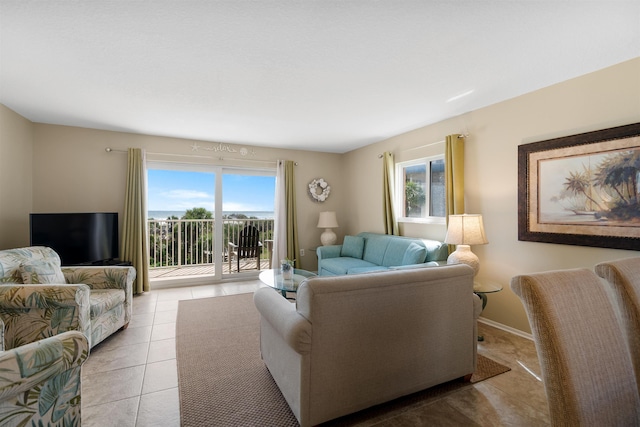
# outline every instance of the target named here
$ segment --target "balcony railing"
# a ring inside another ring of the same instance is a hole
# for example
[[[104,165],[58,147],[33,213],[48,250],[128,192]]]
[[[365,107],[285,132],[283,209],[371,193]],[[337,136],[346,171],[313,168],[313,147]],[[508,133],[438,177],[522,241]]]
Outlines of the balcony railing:
[[[148,227],[151,278],[154,269],[173,268],[210,267],[209,271],[213,274],[215,259],[215,219],[149,219]],[[268,266],[271,253],[271,244],[273,237],[274,219],[247,219],[225,218],[222,223],[223,229],[223,239],[222,260],[224,265],[230,265],[228,242],[237,243],[240,232],[247,224],[258,228],[262,249],[260,256],[262,266]],[[254,269],[256,262],[254,258],[253,263]]]

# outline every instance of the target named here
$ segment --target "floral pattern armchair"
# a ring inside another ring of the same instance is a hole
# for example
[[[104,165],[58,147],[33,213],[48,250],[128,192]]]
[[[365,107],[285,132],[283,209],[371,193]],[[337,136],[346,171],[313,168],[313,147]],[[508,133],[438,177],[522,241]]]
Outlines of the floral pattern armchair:
[[[61,267],[59,255],[49,247],[28,247],[0,251],[0,318],[5,322],[5,347],[10,349],[67,331],[74,330],[82,332],[87,338],[90,349],[118,330],[127,327],[132,315],[132,288],[136,273],[133,267],[111,266]]]
[[[89,353],[88,341],[81,332],[71,331],[6,351],[0,351],[0,426],[44,426],[61,427],[81,425],[81,366],[87,358]],[[0,327],[4,326],[0,320]]]

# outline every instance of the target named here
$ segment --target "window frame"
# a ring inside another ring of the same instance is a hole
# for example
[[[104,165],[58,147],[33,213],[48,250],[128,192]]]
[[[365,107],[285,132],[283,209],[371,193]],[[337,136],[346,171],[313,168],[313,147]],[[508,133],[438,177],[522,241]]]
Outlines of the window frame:
[[[431,163],[440,160],[444,161],[445,155],[440,153],[439,155],[424,157],[395,163],[395,175],[396,180],[395,185],[395,208],[397,221],[400,223],[438,224],[442,225],[446,224],[446,216],[441,217],[429,215],[421,217],[410,217],[404,216],[404,197],[405,191],[404,172],[405,168],[418,165],[426,165],[427,173],[426,175],[425,190],[430,190],[431,186]],[[430,203],[431,191],[425,191],[425,204],[429,209]]]

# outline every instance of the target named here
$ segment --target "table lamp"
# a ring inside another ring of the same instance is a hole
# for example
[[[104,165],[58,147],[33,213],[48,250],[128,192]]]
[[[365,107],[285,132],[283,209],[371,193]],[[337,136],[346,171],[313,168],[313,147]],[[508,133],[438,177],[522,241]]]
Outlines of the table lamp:
[[[449,215],[449,222],[446,236],[444,242],[448,244],[453,244],[457,245],[456,250],[450,254],[447,260],[448,264],[464,263],[470,266],[474,269],[474,275],[478,273],[480,267],[478,258],[471,250],[470,245],[488,244],[483,225],[482,216],[478,214],[463,214],[461,215]]]
[[[333,232],[332,228],[337,228],[338,225],[335,212],[331,211],[324,212],[320,212],[317,228],[324,228],[325,230],[321,235],[321,241],[323,246],[332,245],[336,242],[337,238],[335,232]]]

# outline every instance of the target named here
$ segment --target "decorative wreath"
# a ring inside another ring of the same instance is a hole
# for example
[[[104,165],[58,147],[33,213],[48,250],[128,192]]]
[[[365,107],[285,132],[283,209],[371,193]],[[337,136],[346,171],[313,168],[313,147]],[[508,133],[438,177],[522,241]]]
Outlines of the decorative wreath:
[[[331,188],[326,181],[322,178],[317,178],[319,179],[315,179],[309,183],[309,192],[313,199],[318,202],[324,202],[328,197],[330,193]]]

